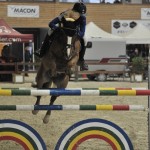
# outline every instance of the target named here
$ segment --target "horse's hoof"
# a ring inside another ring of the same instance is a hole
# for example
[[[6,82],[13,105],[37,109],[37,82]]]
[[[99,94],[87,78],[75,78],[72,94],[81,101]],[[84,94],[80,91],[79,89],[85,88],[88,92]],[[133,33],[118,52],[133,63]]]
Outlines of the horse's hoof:
[[[50,115],[45,115],[44,120],[43,118],[43,123],[46,124],[49,122]]]
[[[37,88],[37,83],[36,82],[32,82],[31,87],[36,88]]]
[[[32,113],[34,115],[35,115],[40,111],[38,110],[33,110]]]

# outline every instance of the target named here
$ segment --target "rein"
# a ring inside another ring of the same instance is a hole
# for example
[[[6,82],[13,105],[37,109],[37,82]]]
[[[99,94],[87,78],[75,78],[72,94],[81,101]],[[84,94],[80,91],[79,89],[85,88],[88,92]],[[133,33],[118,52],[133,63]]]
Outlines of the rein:
[[[66,27],[61,27],[64,29],[72,30],[76,31],[77,29],[68,28]]]
[[[66,50],[67,52],[69,48],[70,50],[70,54],[69,55],[71,56],[67,57],[66,55],[66,59],[68,61],[72,59],[73,57],[73,56],[77,55],[78,52],[76,51],[75,46],[75,42],[77,41],[77,37],[74,38],[76,39],[73,39],[73,37],[72,38],[70,43],[67,43],[66,48],[62,51],[66,54]],[[69,39],[68,35],[67,38]],[[72,42],[72,41],[73,40],[75,41]],[[71,50],[72,48],[72,52]]]

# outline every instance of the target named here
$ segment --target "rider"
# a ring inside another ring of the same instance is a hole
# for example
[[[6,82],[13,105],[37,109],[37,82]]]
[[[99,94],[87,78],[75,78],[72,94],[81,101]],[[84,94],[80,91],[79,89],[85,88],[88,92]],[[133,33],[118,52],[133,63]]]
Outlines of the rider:
[[[85,17],[86,11],[86,6],[82,3],[76,2],[78,3],[75,3],[71,11],[72,11],[72,14],[75,13],[77,14],[75,15],[71,15],[74,16],[75,24],[77,28],[77,33],[80,39],[81,45],[81,49],[79,54],[79,58],[78,65],[80,65],[82,71],[83,70],[88,70],[88,66],[85,62],[84,60],[84,56],[86,48],[85,47],[85,43],[83,37],[85,33],[86,21],[86,15]],[[49,25],[50,29],[47,34],[43,43],[40,49],[41,50],[36,51],[35,54],[36,55],[40,57],[44,57],[42,56],[46,53],[45,52],[48,48],[50,44],[50,36],[54,30],[58,28],[58,24],[63,23],[63,21],[65,17],[70,11],[71,10],[68,10],[62,13],[57,17],[50,22]]]

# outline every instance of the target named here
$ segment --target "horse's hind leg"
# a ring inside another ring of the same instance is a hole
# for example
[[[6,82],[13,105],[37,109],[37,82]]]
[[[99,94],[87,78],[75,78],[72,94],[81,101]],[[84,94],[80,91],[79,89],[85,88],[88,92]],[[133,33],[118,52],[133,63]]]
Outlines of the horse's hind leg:
[[[40,105],[40,102],[41,96],[37,96],[37,99],[35,105]],[[43,86],[42,83],[43,82],[37,82],[37,88],[41,88]],[[33,109],[32,114],[36,115],[39,111],[40,110],[34,110]]]
[[[51,114],[51,110],[48,110],[46,113],[46,114],[43,119],[43,123],[45,123],[45,124],[49,122],[49,119]],[[53,105],[55,100],[57,99],[57,96],[51,96],[50,102],[49,105]]]
[[[37,100],[35,104],[36,105],[40,105],[40,102],[41,96],[37,96]],[[33,109],[32,114],[36,115],[39,111],[40,110],[34,110]]]
[[[37,96],[37,99],[35,105],[40,105],[40,102],[41,96]],[[50,84],[48,81],[47,83],[43,84],[42,88],[48,88]],[[40,110],[34,110],[33,109],[32,114],[36,115],[39,111]],[[39,85],[39,87],[40,87],[40,86]]]
[[[67,75],[63,75],[65,76],[58,77],[53,80],[54,84],[58,87],[56,88],[66,88],[68,84],[69,80],[69,76]],[[44,122],[45,124],[49,122],[49,118],[51,114],[51,110],[48,110],[46,113],[46,114],[43,120],[43,124]],[[53,105],[58,96],[52,96],[50,100],[50,104],[48,105]]]

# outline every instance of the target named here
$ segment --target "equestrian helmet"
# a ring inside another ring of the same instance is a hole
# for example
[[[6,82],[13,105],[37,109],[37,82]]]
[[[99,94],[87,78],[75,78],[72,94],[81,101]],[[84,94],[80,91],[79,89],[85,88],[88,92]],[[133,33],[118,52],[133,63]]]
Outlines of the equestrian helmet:
[[[77,12],[81,14],[85,14],[86,12],[86,7],[84,3],[80,3],[78,2],[76,3],[75,3],[72,9],[72,10]]]

